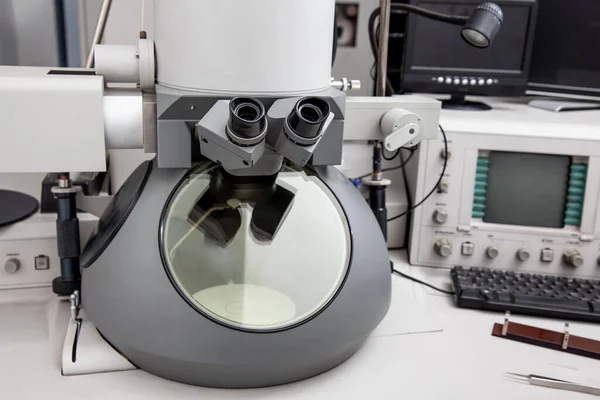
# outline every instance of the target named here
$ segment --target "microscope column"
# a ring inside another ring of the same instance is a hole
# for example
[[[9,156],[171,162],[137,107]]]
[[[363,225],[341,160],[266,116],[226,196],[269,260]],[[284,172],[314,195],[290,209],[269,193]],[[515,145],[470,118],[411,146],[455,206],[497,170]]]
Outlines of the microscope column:
[[[80,262],[79,258],[80,252],[79,222],[77,216],[76,200],[77,190],[73,187],[68,175],[61,175],[58,181],[58,186],[52,189],[56,199],[58,209],[56,222],[58,251],[61,267],[61,276],[53,279],[53,290],[56,294],[66,296],[72,294],[74,290],[79,290],[81,285]]]

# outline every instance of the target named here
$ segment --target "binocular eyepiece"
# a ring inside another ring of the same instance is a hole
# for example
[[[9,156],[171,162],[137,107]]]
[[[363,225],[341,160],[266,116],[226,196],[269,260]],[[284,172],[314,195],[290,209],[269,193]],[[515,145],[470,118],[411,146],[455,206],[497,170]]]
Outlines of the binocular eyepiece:
[[[316,138],[321,132],[322,128],[330,114],[330,106],[328,102],[323,99],[316,97],[306,97],[299,100],[296,104],[293,110],[288,117],[288,126],[298,136],[308,139]]]
[[[246,98],[238,97],[231,100],[229,104],[229,112],[228,127],[231,133],[236,136],[243,139],[252,139],[256,138],[265,132],[267,124],[265,109],[261,102],[253,98]]]

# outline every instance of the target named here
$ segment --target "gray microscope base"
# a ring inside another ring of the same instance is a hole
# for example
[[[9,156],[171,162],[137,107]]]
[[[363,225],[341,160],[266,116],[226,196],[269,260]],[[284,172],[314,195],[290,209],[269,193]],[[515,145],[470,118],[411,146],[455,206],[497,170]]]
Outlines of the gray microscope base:
[[[158,244],[161,213],[172,191],[187,171],[183,169],[160,169],[155,166],[136,205],[124,224],[100,257],[82,272],[82,304],[87,314],[106,340],[138,368],[171,380],[196,385],[226,388],[248,388],[277,385],[296,381],[320,374],[340,364],[354,354],[387,313],[391,297],[391,277],[386,246],[381,232],[367,204],[359,193],[338,170],[332,167],[318,167],[316,171],[337,198],[346,215],[352,237],[352,251],[348,275],[336,297],[320,314],[298,326],[284,331],[268,333],[250,333],[232,329],[213,322],[200,314],[185,302],[170,282],[161,261]]]

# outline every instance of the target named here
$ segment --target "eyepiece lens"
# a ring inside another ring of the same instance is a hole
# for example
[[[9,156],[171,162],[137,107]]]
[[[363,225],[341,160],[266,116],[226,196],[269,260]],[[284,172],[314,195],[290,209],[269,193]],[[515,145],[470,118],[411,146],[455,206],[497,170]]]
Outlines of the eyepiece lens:
[[[312,123],[319,121],[323,116],[323,115],[320,109],[314,105],[310,104],[304,104],[299,108],[300,114],[302,118],[309,122],[314,122]]]
[[[234,111],[237,116],[241,119],[247,122],[254,122],[259,118],[260,110],[253,104],[248,103],[244,103],[236,107],[235,111]]]
[[[264,130],[266,126],[266,118],[264,106],[262,104],[259,100],[252,98],[235,98],[230,101],[228,126],[232,133],[244,138],[253,138],[259,136]]]
[[[328,102],[322,98],[314,97],[307,97],[299,100],[291,113],[288,117],[288,123],[290,128],[298,135],[305,138],[316,138],[321,132],[321,130],[330,113],[330,107]]]

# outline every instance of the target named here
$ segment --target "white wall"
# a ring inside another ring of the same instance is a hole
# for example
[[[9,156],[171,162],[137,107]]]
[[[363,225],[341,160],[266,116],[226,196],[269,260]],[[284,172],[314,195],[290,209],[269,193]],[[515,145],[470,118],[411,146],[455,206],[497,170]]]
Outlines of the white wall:
[[[113,0],[104,35],[103,43],[108,44],[136,44],[141,26],[141,10],[143,0]],[[88,50],[93,36],[97,20],[102,4],[102,0],[79,0],[80,4],[83,8],[83,13],[84,29],[87,37],[84,38]],[[145,21],[145,29],[148,33],[148,37],[152,37],[154,13],[153,12],[153,0],[146,0]]]

